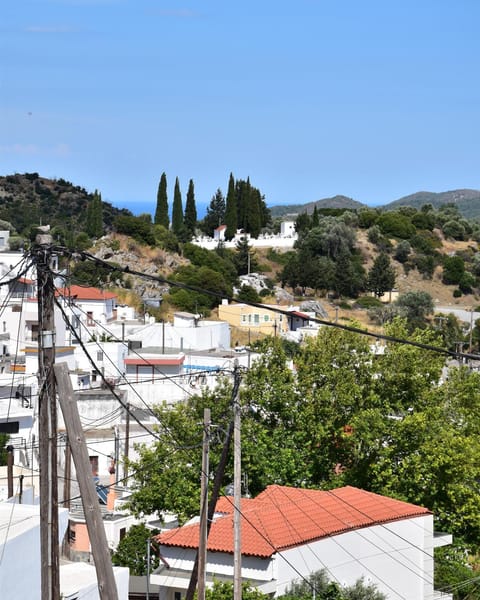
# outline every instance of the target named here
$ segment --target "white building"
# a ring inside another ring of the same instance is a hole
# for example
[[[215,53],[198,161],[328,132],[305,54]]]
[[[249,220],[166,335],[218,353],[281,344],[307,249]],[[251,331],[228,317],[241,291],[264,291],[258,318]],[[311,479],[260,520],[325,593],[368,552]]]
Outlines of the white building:
[[[129,341],[137,343],[137,347],[179,348],[182,352],[192,350],[199,351],[220,348],[226,349],[230,347],[230,329],[228,323],[224,321],[216,321],[204,319],[199,315],[186,312],[175,312],[173,323],[150,323],[141,327],[132,328],[132,332],[127,329],[126,336]]]
[[[38,505],[20,504],[14,498],[7,502],[0,502],[0,586],[2,598],[14,599],[25,598],[32,600],[41,600],[41,564],[40,541],[40,509]],[[99,596],[96,572],[94,566],[77,563],[68,563],[60,566],[60,591],[64,600],[72,600],[80,598],[87,600],[99,600]],[[128,600],[128,569],[121,567],[114,567],[114,573],[119,600]],[[58,542],[60,545],[66,531],[68,515],[67,509],[59,509],[59,521],[58,525],[59,535]]]
[[[361,578],[375,585],[390,600],[433,600],[436,596],[433,587],[433,547],[451,543],[451,536],[433,536],[433,514],[424,508],[351,487],[347,487],[326,491],[310,490],[271,485],[254,499],[241,499],[241,524],[242,580],[275,597],[283,594],[291,583],[322,569],[326,570],[328,577],[342,585],[352,585]],[[160,553],[164,561],[152,578],[152,582],[158,584],[165,600],[176,600],[187,588],[198,544],[199,524],[195,523],[159,534]],[[217,512],[208,537],[207,568],[207,586],[215,579],[232,581],[234,558],[233,498],[227,496],[217,504]]]
[[[295,237],[297,236],[295,228],[295,221],[282,221],[280,225],[280,236],[283,237]]]

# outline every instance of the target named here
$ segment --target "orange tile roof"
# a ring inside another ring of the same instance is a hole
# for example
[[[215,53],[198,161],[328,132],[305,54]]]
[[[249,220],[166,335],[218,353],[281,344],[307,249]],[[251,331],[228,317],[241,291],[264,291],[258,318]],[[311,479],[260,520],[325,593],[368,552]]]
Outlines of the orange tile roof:
[[[242,515],[241,534],[242,554],[267,558],[278,551],[349,531],[374,525],[425,515],[432,514],[427,509],[349,486],[328,491],[311,490],[272,485],[253,500],[242,502]],[[234,503],[232,499],[225,499],[217,504],[217,509],[223,509],[228,513],[213,522],[208,539],[208,551],[232,553],[234,549],[233,534],[233,512],[228,510],[228,504]],[[163,545],[197,549],[198,545],[199,523],[164,532],[156,538]]]
[[[79,300],[104,300],[116,298],[116,294],[93,287],[86,287],[75,285],[73,285],[68,288],[61,288],[57,290],[57,295],[62,297],[71,298],[75,297]]]

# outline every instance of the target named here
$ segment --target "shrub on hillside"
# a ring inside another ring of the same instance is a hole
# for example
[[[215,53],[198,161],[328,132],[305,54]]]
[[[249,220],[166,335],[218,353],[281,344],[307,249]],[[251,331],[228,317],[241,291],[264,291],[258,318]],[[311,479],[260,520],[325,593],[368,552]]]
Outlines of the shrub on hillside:
[[[378,219],[377,223],[379,227],[384,234],[394,238],[407,239],[412,237],[416,233],[416,229],[409,217],[396,211],[390,211],[388,212],[382,213]]]
[[[420,231],[414,235],[409,239],[411,246],[416,250],[425,254],[433,254],[436,250],[442,246],[441,240],[438,237],[434,232],[426,231]]]
[[[115,218],[114,225],[116,232],[130,236],[140,243],[147,244],[153,246],[155,245],[155,239],[151,225],[141,218],[121,215]]]
[[[443,276],[442,280],[444,284],[451,285],[455,285],[459,284],[465,271],[465,265],[463,260],[460,256],[454,255],[456,256],[448,256],[444,258],[443,263]]]
[[[382,306],[382,302],[377,298],[373,296],[362,296],[355,301],[355,305],[363,309],[368,309]]]

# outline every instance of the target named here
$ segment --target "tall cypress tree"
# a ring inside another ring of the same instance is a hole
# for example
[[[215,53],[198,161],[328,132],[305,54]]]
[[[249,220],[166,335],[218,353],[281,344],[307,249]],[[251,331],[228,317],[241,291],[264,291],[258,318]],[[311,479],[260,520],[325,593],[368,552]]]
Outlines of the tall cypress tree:
[[[87,206],[86,221],[86,233],[93,238],[98,238],[102,236],[103,232],[103,212],[101,196],[99,192],[96,189],[93,195]]]
[[[167,181],[165,172],[163,172],[161,176],[158,188],[157,195],[157,201],[154,222],[156,224],[162,225],[168,229],[169,227],[168,203],[167,190]]]
[[[235,235],[237,230],[237,211],[235,187],[235,181],[232,172],[230,175],[226,200],[225,219],[226,230],[225,235],[226,239],[228,240],[232,239]]]
[[[261,198],[260,191],[256,188],[249,186],[248,193],[248,206],[249,208],[247,214],[247,229],[253,238],[258,238],[262,226],[261,203]]]
[[[248,232],[248,215],[250,208],[250,197],[251,185],[248,177],[247,181],[243,180],[237,180],[235,185],[237,212],[237,227],[241,228]]]
[[[186,201],[184,219],[185,232],[188,239],[191,239],[194,235],[197,222],[197,213],[195,201],[194,186],[193,180],[190,178]]]
[[[177,176],[175,183],[173,204],[172,211],[172,229],[176,236],[181,236],[184,230],[183,223],[183,209],[182,200],[179,181]]]

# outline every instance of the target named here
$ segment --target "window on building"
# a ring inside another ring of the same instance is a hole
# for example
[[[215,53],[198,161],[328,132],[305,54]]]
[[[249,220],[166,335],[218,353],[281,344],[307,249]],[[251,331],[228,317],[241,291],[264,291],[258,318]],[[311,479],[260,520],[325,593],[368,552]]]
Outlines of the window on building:
[[[241,321],[244,325],[247,321],[247,315],[243,314],[241,316]]]
[[[98,475],[98,455],[96,456],[89,456],[89,458],[93,475],[96,476]]]
[[[103,361],[103,351],[99,350],[101,351],[97,351],[97,362],[99,362]]]
[[[6,332],[7,331],[6,326],[6,321],[3,321],[3,332]]]
[[[255,314],[254,317],[254,324],[258,325],[260,321],[260,319],[259,314]]]
[[[266,314],[264,316],[264,321],[267,322],[269,321],[269,316],[270,315]]]
[[[174,600],[182,600],[182,596],[181,592],[176,591],[175,593],[174,591]]]
[[[125,528],[121,528],[119,532],[119,539],[120,541],[125,537],[126,533],[126,528],[124,527]]]
[[[86,315],[87,319],[87,326],[92,326],[94,325],[93,312],[91,311],[87,311]]]

